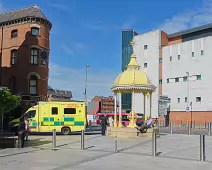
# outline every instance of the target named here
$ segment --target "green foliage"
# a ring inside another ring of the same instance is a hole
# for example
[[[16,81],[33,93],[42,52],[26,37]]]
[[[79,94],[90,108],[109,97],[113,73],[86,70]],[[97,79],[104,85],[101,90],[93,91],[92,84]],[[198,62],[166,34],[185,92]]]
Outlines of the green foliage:
[[[12,95],[9,90],[5,88],[1,88],[0,91],[0,106],[1,112],[2,110],[4,114],[5,113],[9,112],[14,109],[20,104],[21,98],[20,96]]]

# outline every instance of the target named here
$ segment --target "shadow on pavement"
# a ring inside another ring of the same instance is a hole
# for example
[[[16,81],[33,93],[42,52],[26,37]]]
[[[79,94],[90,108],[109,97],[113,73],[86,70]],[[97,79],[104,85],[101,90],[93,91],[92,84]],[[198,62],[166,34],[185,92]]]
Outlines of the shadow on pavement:
[[[31,140],[25,141],[25,147],[35,147],[40,146],[46,144],[52,143],[52,141],[48,141],[44,140],[46,141],[41,141],[41,139],[35,139]]]

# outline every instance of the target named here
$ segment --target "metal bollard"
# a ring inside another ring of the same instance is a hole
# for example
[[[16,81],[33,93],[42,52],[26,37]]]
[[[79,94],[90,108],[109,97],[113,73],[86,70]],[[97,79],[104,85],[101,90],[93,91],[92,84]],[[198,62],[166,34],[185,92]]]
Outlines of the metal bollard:
[[[206,156],[205,155],[205,135],[200,135],[200,161],[205,161]]]
[[[191,135],[191,125],[192,124],[188,123],[188,135]]]
[[[170,124],[170,134],[173,134],[173,126],[171,121]]]
[[[211,133],[211,122],[209,122],[208,125],[208,134],[210,137]]]
[[[156,137],[157,137],[155,132],[153,132],[152,135],[152,156],[157,156],[157,144]]]
[[[52,143],[52,149],[56,149],[56,129],[53,129]]]
[[[85,144],[84,141],[85,143],[84,135],[85,137],[85,133],[83,129],[81,132],[81,150],[85,150]]]
[[[115,151],[117,154],[118,150],[118,148],[117,150],[118,146],[118,140],[116,135],[115,140]]]
[[[89,129],[93,128],[92,127],[92,123],[90,119],[89,121]]]

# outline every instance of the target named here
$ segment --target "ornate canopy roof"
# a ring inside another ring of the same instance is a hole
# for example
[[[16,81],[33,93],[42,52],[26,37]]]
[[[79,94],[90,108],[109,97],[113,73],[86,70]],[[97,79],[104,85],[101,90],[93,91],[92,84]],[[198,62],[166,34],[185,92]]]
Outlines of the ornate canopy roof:
[[[151,82],[148,77],[146,72],[140,70],[140,65],[137,63],[136,56],[133,52],[131,59],[127,67],[127,70],[126,70],[118,76],[115,82],[111,87],[112,91],[130,91],[134,90],[138,92],[147,91],[154,91],[156,88]]]

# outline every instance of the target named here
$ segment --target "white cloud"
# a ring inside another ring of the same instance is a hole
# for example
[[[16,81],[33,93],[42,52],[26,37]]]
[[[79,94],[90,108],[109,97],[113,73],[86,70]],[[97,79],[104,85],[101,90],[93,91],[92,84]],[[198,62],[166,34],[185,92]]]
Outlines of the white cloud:
[[[7,12],[7,10],[4,5],[2,1],[3,0],[0,0],[0,13],[4,13],[6,10]]]
[[[72,56],[74,55],[73,49],[69,46],[67,45],[63,45],[63,49],[64,49],[66,53]]]
[[[69,11],[70,10],[69,6],[65,0],[45,0],[44,3],[50,7],[55,8],[59,10],[65,11]]]
[[[68,90],[72,91],[74,99],[83,100],[84,98],[83,94],[85,89],[85,69],[83,68],[80,69],[66,68],[54,63],[50,63],[50,74],[49,85],[53,88],[59,89]],[[98,95],[103,96],[107,96],[112,95],[112,93],[110,89],[110,87],[113,83],[115,80],[118,73],[114,72],[113,70],[107,69],[101,69],[95,70],[91,68],[88,69],[88,78],[87,89],[88,99],[92,100],[91,99],[95,96]]]
[[[195,27],[210,23],[212,22],[212,0],[203,0],[202,6],[198,7],[200,8],[195,9],[191,7],[191,9],[184,10],[183,12],[177,14],[170,19],[166,19],[164,23],[159,28],[168,33],[172,33],[187,29],[194,27]]]
[[[128,16],[128,17],[125,21],[124,23],[120,24],[114,23],[110,23],[100,20],[88,20],[81,23],[84,26],[89,29],[96,31],[100,31],[105,33],[105,31],[109,32],[110,31],[116,31],[116,32],[121,30],[124,29],[132,29],[135,25],[137,23],[137,19],[134,16],[130,15],[132,16]]]
[[[121,29],[131,29],[136,25],[137,21],[137,20],[134,16],[130,16],[123,24],[121,27]]]
[[[84,43],[80,42],[75,42],[73,43],[69,42],[71,43],[62,45],[63,50],[68,54],[72,56],[77,52],[81,51],[86,50],[86,46],[87,47]]]

